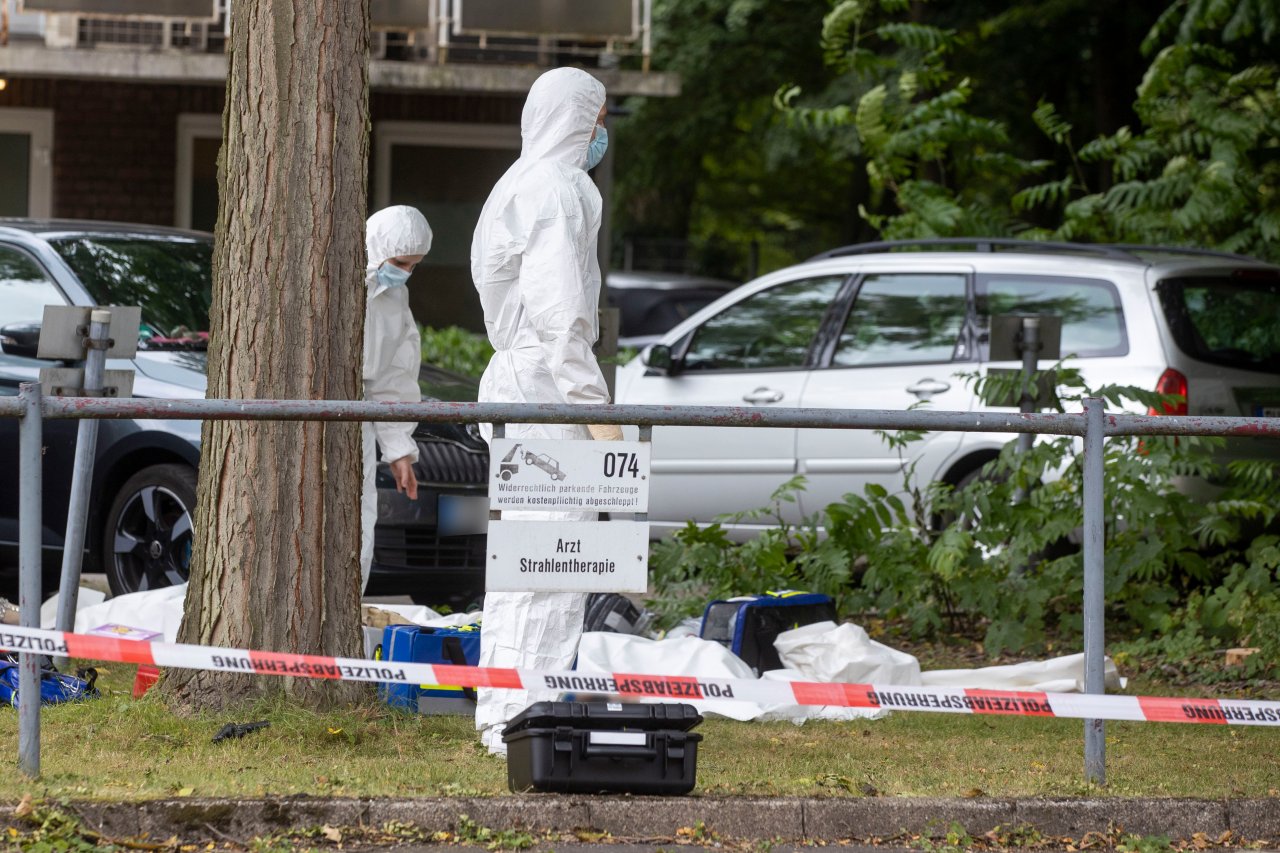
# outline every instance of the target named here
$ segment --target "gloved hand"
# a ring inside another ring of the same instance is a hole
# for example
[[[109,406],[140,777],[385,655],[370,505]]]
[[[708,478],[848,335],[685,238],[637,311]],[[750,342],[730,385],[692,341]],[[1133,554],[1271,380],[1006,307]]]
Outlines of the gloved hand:
[[[617,425],[609,424],[602,425],[590,424],[588,428],[593,439],[605,441],[616,441],[624,439],[621,427]]]

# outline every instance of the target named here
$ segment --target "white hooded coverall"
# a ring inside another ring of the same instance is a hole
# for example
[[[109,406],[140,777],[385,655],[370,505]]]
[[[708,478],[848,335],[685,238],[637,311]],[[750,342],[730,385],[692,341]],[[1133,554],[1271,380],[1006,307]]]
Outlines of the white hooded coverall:
[[[421,337],[409,306],[408,292],[405,286],[388,287],[379,280],[378,269],[389,258],[427,254],[431,248],[432,232],[424,216],[417,209],[407,206],[392,206],[376,212],[367,220],[366,245],[367,250],[363,380],[365,401],[420,402],[421,394],[418,382],[421,359]],[[367,587],[372,559],[377,507],[375,440],[384,460],[389,462],[408,456],[413,463],[418,460],[418,447],[412,436],[416,422],[364,422],[363,427],[363,479],[361,509],[361,568],[362,590]]]
[[[478,400],[488,402],[608,404],[607,387],[591,348],[598,336],[598,310],[601,276],[596,253],[603,200],[585,170],[588,147],[606,94],[603,85],[580,69],[560,68],[545,73],[532,85],[522,112],[522,154],[495,185],[482,210],[472,242],[471,270],[482,306],[488,337],[496,351],[481,380]],[[583,624],[586,595],[577,593],[488,593],[484,600],[480,666],[568,669],[574,660]],[[550,691],[480,689],[475,723],[491,752],[506,753],[501,737],[506,721],[532,702],[555,697]],[[586,426],[508,424],[507,438],[590,439]],[[503,519],[595,520],[595,512],[505,512]]]

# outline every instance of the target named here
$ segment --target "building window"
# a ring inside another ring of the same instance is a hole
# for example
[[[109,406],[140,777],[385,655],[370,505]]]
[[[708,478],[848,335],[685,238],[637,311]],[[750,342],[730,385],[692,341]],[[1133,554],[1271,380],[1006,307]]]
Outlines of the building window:
[[[175,209],[174,224],[178,227],[212,232],[216,225],[218,205],[217,158],[221,144],[222,116],[215,114],[183,114],[178,117],[177,130],[177,171],[175,179]]]
[[[370,212],[398,203],[416,207],[425,215],[433,231],[433,247],[414,275],[427,281],[411,281],[409,291],[415,318],[426,325],[440,327],[454,324],[479,330],[481,314],[470,275],[470,250],[472,237],[482,206],[496,182],[517,158],[521,144],[519,126],[388,121],[375,123],[374,134]]]
[[[0,216],[35,217],[48,217],[52,215],[52,172],[53,110],[23,109],[0,107],[0,162],[5,166],[0,172]]]

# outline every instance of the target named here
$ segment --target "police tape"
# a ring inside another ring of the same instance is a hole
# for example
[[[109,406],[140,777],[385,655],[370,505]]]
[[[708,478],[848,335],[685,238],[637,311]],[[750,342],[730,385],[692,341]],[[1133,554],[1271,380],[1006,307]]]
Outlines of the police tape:
[[[573,671],[550,671],[385,661],[245,650],[117,638],[11,626],[0,627],[0,650],[176,668],[368,682],[609,694],[629,699],[652,698],[690,701],[737,700],[768,706],[794,705],[851,707],[864,709],[1154,722],[1280,726],[1280,701],[1102,695],[965,688],[862,684]]]

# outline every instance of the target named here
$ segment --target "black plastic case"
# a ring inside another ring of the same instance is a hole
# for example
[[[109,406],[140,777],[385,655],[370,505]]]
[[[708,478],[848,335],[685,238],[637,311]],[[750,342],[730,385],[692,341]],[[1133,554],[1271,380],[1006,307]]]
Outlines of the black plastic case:
[[[688,793],[695,786],[697,747],[702,735],[688,731],[703,721],[693,706],[677,703],[651,704],[591,702],[536,702],[507,723],[503,737],[507,745],[508,785],[513,792],[616,793],[675,795]]]

